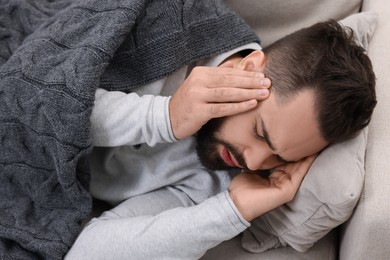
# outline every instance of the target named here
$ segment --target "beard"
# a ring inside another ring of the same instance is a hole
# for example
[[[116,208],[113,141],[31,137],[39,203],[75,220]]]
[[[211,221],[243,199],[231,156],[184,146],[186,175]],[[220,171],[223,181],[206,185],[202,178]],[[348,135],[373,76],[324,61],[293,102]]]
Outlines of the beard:
[[[224,170],[235,169],[236,167],[229,166],[221,157],[218,148],[220,146],[225,146],[230,152],[234,157],[239,165],[245,168],[247,168],[243,157],[234,146],[218,138],[217,135],[218,132],[222,127],[225,118],[217,118],[209,121],[199,130],[196,136],[197,145],[196,146],[196,151],[199,159],[202,165],[211,170]]]

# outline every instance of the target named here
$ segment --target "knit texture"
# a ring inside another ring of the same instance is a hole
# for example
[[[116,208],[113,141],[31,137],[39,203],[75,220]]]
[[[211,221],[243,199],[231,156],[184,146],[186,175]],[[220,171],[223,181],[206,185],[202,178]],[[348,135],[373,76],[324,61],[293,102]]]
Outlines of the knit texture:
[[[89,176],[88,156],[92,150],[89,120],[97,87],[130,92],[132,88],[171,74],[184,64],[222,52],[249,42],[259,41],[256,36],[245,23],[218,0],[153,0],[63,0],[59,1],[45,0],[0,0],[0,259],[61,259],[73,243],[80,229],[80,223],[91,211],[91,198],[88,192]]]

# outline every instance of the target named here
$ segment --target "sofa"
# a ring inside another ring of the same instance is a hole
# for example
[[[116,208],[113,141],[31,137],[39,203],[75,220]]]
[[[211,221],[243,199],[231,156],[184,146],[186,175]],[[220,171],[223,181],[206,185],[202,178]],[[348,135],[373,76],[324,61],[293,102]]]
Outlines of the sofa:
[[[133,25],[132,12],[122,15],[122,1],[99,2],[94,11],[99,11],[93,18],[83,15],[89,11],[87,7],[95,1],[81,1],[81,6],[71,4],[78,1],[4,1],[0,4],[1,74],[0,95],[1,127],[0,176],[2,185],[0,259],[35,259],[31,252],[40,252],[38,258],[59,259],[73,241],[74,236],[79,230],[79,223],[91,210],[91,200],[87,190],[88,154],[91,148],[88,126],[82,122],[88,122],[95,89],[99,83],[109,61],[119,47],[127,30]],[[326,149],[314,163],[293,201],[261,216],[253,222],[248,232],[222,243],[206,252],[202,259],[390,259],[390,250],[387,240],[390,236],[390,204],[387,200],[390,190],[389,164],[385,157],[390,152],[389,121],[386,109],[390,90],[386,89],[388,80],[384,72],[390,68],[386,34],[390,31],[390,7],[382,0],[271,0],[224,0],[258,33],[264,47],[291,32],[319,21],[329,19],[341,20],[358,32],[359,41],[367,50],[372,60],[377,78],[377,91],[378,103],[369,128],[349,142]],[[304,222],[296,226],[296,220],[300,220],[292,209],[316,208],[319,203],[323,205]],[[279,220],[290,215],[294,217],[278,223],[293,228],[286,232],[275,227]],[[328,160],[335,160],[331,169],[326,168]],[[98,10],[109,11],[114,15],[108,15]],[[127,4],[135,5],[137,1],[129,0]],[[363,14],[363,20],[355,15]],[[271,218],[278,213],[280,218]]]
[[[340,20],[357,13],[372,12],[376,15],[375,31],[371,31],[369,36],[366,40],[368,44],[367,52],[372,62],[377,79],[376,88],[378,102],[368,129],[368,133],[363,153],[363,164],[364,176],[358,195],[350,216],[325,232],[321,233],[318,237],[312,238],[308,235],[307,239],[315,242],[311,245],[300,250],[288,243],[275,243],[267,248],[257,251],[251,247],[245,246],[245,236],[239,236],[231,240],[226,241],[208,251],[201,259],[276,259],[280,260],[287,259],[339,259],[343,260],[390,259],[390,204],[388,200],[390,193],[390,164],[388,158],[390,154],[390,119],[389,115],[390,103],[390,80],[386,73],[390,71],[390,52],[388,46],[390,34],[390,7],[385,0],[328,0],[324,1],[306,0],[293,0],[289,1],[279,0],[268,1],[262,0],[226,0],[225,2],[243,18],[260,36],[263,48],[285,35],[303,27],[308,26],[316,22],[329,19]],[[342,174],[348,176],[348,172]]]

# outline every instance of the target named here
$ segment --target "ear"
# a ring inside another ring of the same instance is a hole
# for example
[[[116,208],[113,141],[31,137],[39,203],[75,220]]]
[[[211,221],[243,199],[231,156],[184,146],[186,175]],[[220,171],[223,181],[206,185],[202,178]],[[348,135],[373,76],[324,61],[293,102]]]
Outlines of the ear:
[[[241,61],[243,59],[241,55],[237,53],[229,57],[222,62],[219,66],[219,67],[230,68],[237,68],[238,65]]]
[[[239,64],[237,65],[237,69],[245,70],[250,71],[263,71],[266,62],[266,58],[263,52],[259,50],[257,50],[252,52],[241,60]]]

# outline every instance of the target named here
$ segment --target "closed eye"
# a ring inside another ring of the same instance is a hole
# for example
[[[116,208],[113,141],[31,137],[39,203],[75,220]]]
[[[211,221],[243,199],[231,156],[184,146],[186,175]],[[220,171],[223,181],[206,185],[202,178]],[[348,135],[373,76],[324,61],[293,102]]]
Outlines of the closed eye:
[[[253,131],[255,138],[262,141],[265,141],[264,137],[258,134],[257,127],[256,123],[255,125],[254,123]]]

